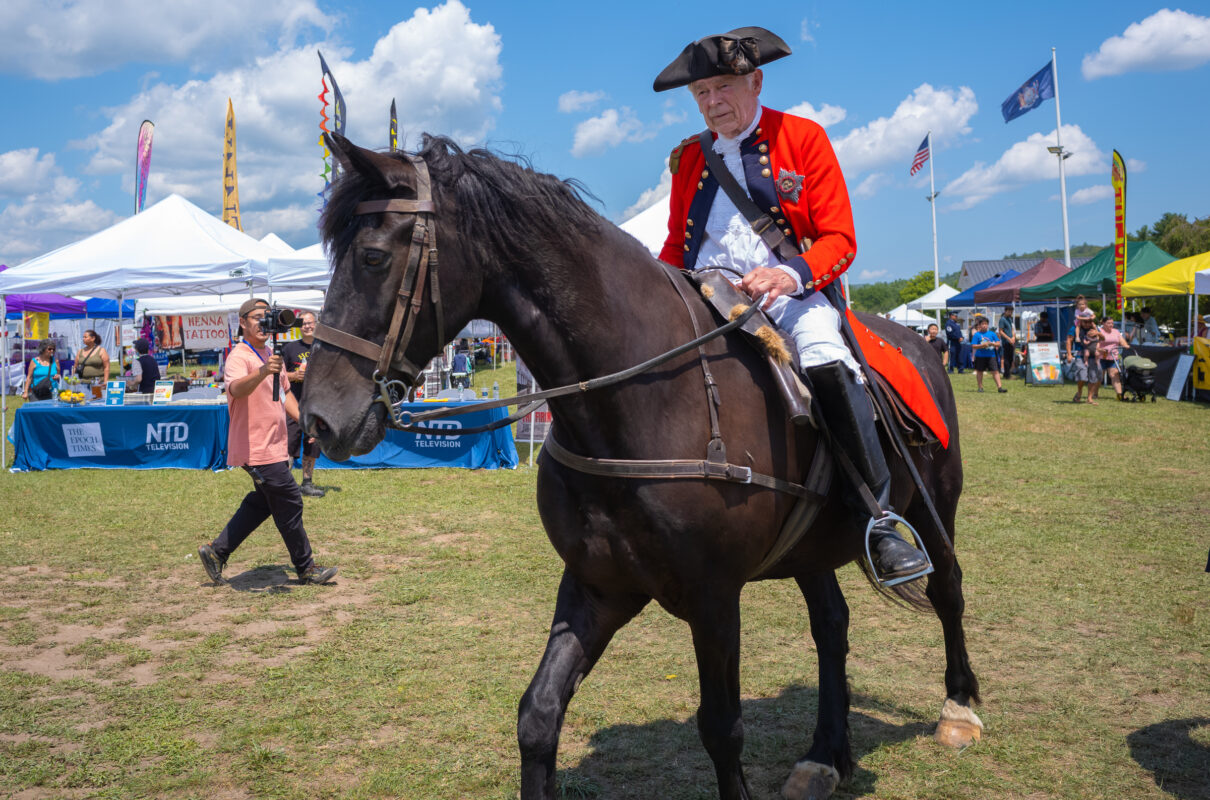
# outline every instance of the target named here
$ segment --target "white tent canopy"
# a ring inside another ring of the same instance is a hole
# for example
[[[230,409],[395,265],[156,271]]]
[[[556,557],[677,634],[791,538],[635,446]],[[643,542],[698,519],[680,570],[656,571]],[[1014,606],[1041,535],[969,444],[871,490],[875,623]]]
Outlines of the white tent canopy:
[[[891,320],[907,327],[925,327],[930,324],[936,324],[935,320],[917,311],[908,308],[907,304],[902,304],[885,315]]]
[[[274,233],[270,232],[259,240],[263,244],[275,250],[282,255],[286,255],[293,254],[296,250]]]
[[[0,294],[47,292],[74,295],[138,298],[247,292],[250,286],[264,286],[266,265],[270,258],[281,254],[275,249],[230,226],[175,193],[141,212],[97,233],[0,273]]]
[[[321,242],[298,250],[287,256],[279,256],[270,259],[267,266],[269,284],[274,288],[326,290],[330,280],[330,264]]]
[[[928,293],[906,304],[907,309],[918,311],[946,310],[946,300],[958,294],[958,290],[943,283]]]
[[[140,301],[138,308],[145,314],[154,315],[214,314],[237,310],[249,297],[247,292],[220,295],[203,295],[188,297],[178,297],[156,298]],[[273,292],[273,302],[278,305],[295,309],[304,309],[318,312],[323,304],[324,297],[322,292],[311,290]]]
[[[666,195],[648,208],[620,225],[620,228],[633,236],[649,250],[654,256],[658,256],[668,235],[668,223],[670,212],[670,195]]]
[[[1195,294],[1210,294],[1210,269],[1206,269],[1195,273],[1194,280]]]

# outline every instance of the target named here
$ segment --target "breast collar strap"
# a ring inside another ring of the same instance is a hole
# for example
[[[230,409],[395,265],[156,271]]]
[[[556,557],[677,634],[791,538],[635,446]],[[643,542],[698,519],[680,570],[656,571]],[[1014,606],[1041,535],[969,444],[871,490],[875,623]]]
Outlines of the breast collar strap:
[[[435,217],[435,204],[432,197],[430,175],[422,158],[405,155],[416,171],[417,200],[393,199],[360,202],[354,209],[354,216],[383,213],[414,214],[416,218],[393,315],[386,337],[381,345],[319,322],[316,326],[315,339],[364,357],[376,363],[375,380],[385,392],[388,384],[403,384],[387,379],[393,369],[416,378],[423,369],[410,362],[404,355],[421,309],[426,283],[435,311],[438,343],[444,344],[444,319],[437,272],[438,256]]]

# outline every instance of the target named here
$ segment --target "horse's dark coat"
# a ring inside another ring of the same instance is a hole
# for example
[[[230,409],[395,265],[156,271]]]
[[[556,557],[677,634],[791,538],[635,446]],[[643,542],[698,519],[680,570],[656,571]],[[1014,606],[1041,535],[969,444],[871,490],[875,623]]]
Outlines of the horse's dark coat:
[[[769,549],[794,501],[790,496],[739,485],[686,481],[631,480],[588,476],[541,458],[537,486],[539,511],[551,542],[565,564],[546,653],[519,709],[518,735],[522,757],[522,799],[553,798],[557,741],[568,700],[615,633],[652,599],[691,625],[702,695],[698,724],[725,800],[749,797],[739,760],[744,736],[739,711],[739,599],[741,588]],[[483,151],[462,152],[447,139],[428,138],[420,152],[432,175],[440,251],[438,273],[448,332],[460,330],[472,317],[498,323],[542,386],[564,385],[626,368],[694,337],[688,312],[657,264],[640,244],[587,208],[573,186]],[[323,218],[323,232],[335,265],[322,322],[374,342],[383,342],[415,217],[402,214],[352,215],[358,201],[415,195],[413,170],[401,158],[365,151],[336,136],[330,145],[345,168]],[[703,458],[709,435],[707,397],[697,356],[692,352],[634,380],[593,393],[551,400],[554,436],[574,453],[607,458]],[[845,677],[848,611],[832,570],[858,557],[861,537],[844,506],[834,497],[796,549],[763,578],[794,577],[806,599],[819,655],[820,715],[806,759],[836,767],[846,777],[853,771],[847,730],[848,692]],[[788,425],[762,359],[736,336],[705,346],[723,400],[718,414],[730,461],[798,482],[816,441],[813,431]],[[304,422],[334,459],[367,451],[383,437],[384,409],[373,403],[372,362],[320,342],[312,353],[303,405]],[[937,568],[926,589],[945,631],[947,696],[963,706],[977,698],[977,682],[967,660],[962,628],[961,573],[954,554],[933,530],[901,464],[895,475],[894,505],[923,533]],[[962,478],[955,406],[941,363],[916,334],[873,316],[864,321],[919,363],[953,433],[949,449],[913,454],[951,536]],[[427,301],[405,355],[421,365],[439,351],[432,305]],[[385,251],[391,258],[385,270],[371,269],[365,250]],[[691,309],[704,330],[714,325],[704,303]]]

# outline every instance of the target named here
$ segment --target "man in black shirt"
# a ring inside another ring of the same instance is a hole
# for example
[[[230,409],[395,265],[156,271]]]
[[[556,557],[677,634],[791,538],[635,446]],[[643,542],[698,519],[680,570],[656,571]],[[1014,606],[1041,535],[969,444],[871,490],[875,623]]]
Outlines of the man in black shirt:
[[[283,367],[290,389],[297,401],[301,404],[307,363],[310,357],[316,326],[316,315],[309,311],[303,311],[299,316],[301,323],[301,339],[288,342],[282,347]],[[302,495],[310,497],[323,497],[326,491],[311,483],[316,460],[321,451],[317,440],[305,436],[298,422],[288,417],[287,424],[291,458],[297,455],[301,445],[302,451],[302,479],[300,490]]]
[[[153,393],[155,389],[155,382],[161,378],[157,362],[154,357],[149,354],[150,346],[146,339],[140,338],[134,342],[135,351],[139,354],[136,362],[138,366],[138,373],[140,379],[138,392],[148,394]]]
[[[945,330],[949,353],[948,372],[953,373],[957,367],[958,374],[962,374],[963,370],[961,362],[961,349],[964,336],[956,311],[950,311],[948,317]]]

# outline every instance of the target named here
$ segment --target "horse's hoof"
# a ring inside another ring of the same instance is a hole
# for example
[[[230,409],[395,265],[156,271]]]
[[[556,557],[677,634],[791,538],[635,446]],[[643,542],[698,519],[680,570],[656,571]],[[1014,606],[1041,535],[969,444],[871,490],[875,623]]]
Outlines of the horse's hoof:
[[[963,748],[980,740],[983,726],[982,722],[969,706],[960,705],[948,698],[944,703],[934,739],[939,743],[950,748]]]
[[[782,789],[781,796],[787,800],[825,800],[830,797],[839,784],[840,776],[836,769],[824,764],[808,761],[799,761],[795,766]]]

